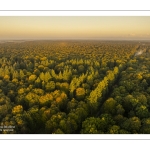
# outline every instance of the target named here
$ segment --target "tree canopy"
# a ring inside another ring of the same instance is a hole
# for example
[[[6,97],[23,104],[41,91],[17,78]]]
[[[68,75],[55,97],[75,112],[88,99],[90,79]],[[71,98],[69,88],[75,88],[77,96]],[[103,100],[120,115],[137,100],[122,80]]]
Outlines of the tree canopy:
[[[63,41],[63,45],[61,41],[26,41],[0,42],[0,127],[9,126],[15,127],[11,131],[3,130],[2,133],[27,134],[127,134],[131,133],[135,134],[149,134],[150,132],[150,77],[150,43],[145,41],[140,42],[136,41],[72,41]],[[138,51],[141,51],[140,56]]]

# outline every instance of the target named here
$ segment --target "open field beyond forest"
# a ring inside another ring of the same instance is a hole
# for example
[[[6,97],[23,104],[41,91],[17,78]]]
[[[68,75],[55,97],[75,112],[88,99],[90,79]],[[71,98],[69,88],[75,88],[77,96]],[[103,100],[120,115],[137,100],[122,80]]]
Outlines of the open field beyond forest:
[[[136,133],[141,134],[150,134],[150,42],[146,41],[84,41],[79,41],[4,41],[0,42],[0,133],[17,134],[92,134],[132,134]]]

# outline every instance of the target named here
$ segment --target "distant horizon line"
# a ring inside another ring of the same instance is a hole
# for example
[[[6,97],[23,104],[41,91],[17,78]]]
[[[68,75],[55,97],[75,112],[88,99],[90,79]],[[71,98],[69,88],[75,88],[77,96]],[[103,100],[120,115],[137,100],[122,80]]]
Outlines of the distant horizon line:
[[[150,41],[150,39],[93,39],[95,38],[91,39],[85,39],[87,38],[83,39],[76,38],[74,39],[67,39],[69,38],[65,39],[57,39],[53,38],[55,39],[3,39],[1,40],[0,38],[0,42],[9,41]]]

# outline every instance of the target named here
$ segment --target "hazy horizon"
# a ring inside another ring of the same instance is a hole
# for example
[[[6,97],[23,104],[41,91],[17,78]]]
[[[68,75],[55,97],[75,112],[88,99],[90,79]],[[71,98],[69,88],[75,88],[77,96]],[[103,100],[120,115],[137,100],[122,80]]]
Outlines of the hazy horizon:
[[[1,16],[0,19],[1,22],[0,27],[0,41],[5,40],[150,40],[150,16],[121,16],[123,17],[117,16],[33,16],[5,16]]]

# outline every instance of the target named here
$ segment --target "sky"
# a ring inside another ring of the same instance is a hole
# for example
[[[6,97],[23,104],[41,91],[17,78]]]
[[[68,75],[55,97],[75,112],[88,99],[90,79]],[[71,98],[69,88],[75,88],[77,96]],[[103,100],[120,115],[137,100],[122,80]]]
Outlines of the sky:
[[[0,16],[0,40],[29,40],[62,39],[87,39],[119,40],[150,40],[150,16],[17,16]]]

